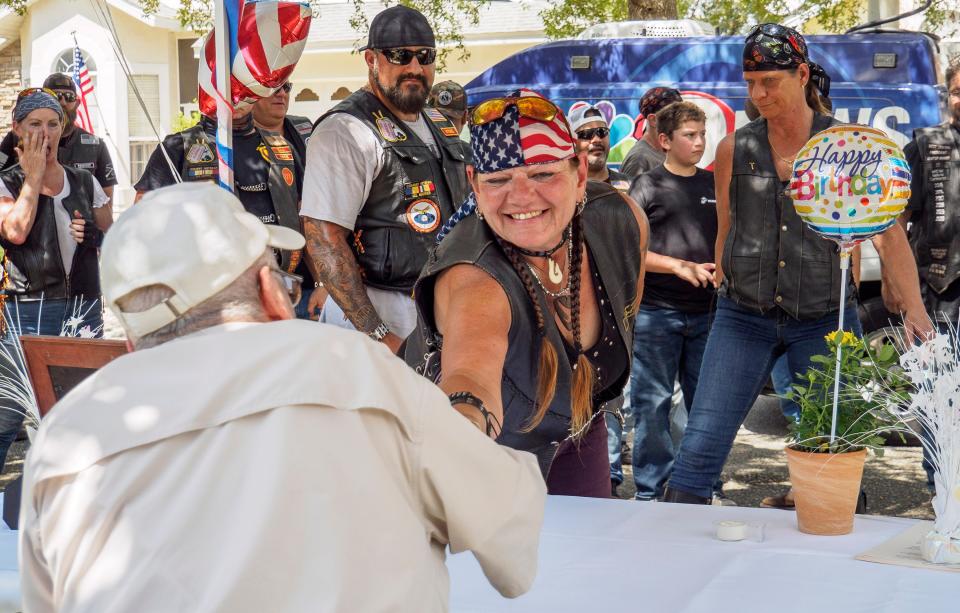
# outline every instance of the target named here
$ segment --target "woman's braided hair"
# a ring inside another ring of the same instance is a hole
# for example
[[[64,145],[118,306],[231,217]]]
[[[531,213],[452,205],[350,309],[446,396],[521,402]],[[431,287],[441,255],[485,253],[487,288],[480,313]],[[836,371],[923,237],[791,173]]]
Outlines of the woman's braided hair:
[[[593,375],[592,367],[583,352],[581,337],[580,296],[583,247],[582,216],[578,210],[572,222],[571,240],[573,244],[570,265],[571,316],[574,347],[577,356],[571,388],[571,433],[584,432],[592,413]],[[494,234],[502,250],[521,280],[534,308],[540,345],[537,390],[534,413],[522,431],[529,432],[541,423],[554,397],[557,377],[558,359],[556,349],[546,336],[546,315],[541,307],[535,282],[521,254],[510,244]]]

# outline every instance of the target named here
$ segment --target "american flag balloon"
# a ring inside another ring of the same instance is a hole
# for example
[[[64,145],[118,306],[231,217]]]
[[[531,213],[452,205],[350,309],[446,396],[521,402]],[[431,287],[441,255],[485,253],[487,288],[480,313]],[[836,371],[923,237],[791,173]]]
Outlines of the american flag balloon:
[[[242,109],[251,105],[258,99],[272,95],[289,78],[301,56],[307,41],[312,15],[309,4],[268,0],[225,0],[237,3],[240,15],[235,33],[231,33],[231,105],[236,109]],[[203,42],[204,60],[200,62],[198,106],[203,114],[212,117],[216,116],[215,59],[214,34],[211,30]]]
[[[521,116],[515,106],[509,106],[504,112],[503,117],[486,124],[471,126],[471,138],[475,170],[486,173],[527,165],[553,162],[573,157],[575,153],[573,138],[566,118],[560,111],[552,121],[542,121]],[[531,90],[522,89],[511,93],[508,97],[543,96]]]

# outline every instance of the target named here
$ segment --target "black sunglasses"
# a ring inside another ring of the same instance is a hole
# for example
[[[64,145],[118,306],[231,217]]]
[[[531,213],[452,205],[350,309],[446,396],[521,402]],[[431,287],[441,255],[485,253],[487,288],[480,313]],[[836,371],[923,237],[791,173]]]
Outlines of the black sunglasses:
[[[56,90],[56,95],[59,100],[69,103],[76,102],[77,96],[73,91]]]
[[[384,56],[389,63],[396,65],[408,65],[415,56],[420,65],[424,66],[433,64],[436,58],[436,49],[430,48],[425,48],[414,51],[398,48],[392,49],[383,49],[379,50]]]
[[[284,83],[279,89],[289,94],[292,90],[293,86],[292,82],[287,81],[289,82]]]
[[[606,127],[599,127],[597,128],[587,129],[579,131],[576,134],[578,139],[583,140],[592,140],[595,136],[602,139],[607,137],[611,131]]]

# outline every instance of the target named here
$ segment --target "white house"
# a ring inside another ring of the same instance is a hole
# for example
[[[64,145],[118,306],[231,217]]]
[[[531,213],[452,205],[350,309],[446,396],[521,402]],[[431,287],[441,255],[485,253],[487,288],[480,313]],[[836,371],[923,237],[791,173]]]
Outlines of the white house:
[[[96,85],[91,113],[97,134],[107,141],[121,182],[115,192],[117,210],[132,202],[132,189],[159,137],[169,133],[180,112],[196,109],[198,52],[198,35],[182,29],[175,17],[178,0],[161,0],[159,14],[146,18],[136,0],[28,0],[26,14],[21,17],[6,7],[0,11],[0,127],[6,128],[17,91],[23,87],[40,85],[51,71],[72,72],[75,37]],[[348,23],[354,5],[341,0],[321,5],[312,25],[306,50],[292,77],[294,87],[291,113],[315,118],[366,81],[366,71],[362,57],[352,51],[366,34],[352,31]],[[498,61],[522,49],[546,40],[538,13],[547,3],[529,0],[524,2],[495,1],[484,8],[480,24],[469,27],[464,39],[472,57],[462,62],[453,54],[438,79],[451,79],[465,83]],[[384,8],[381,3],[367,3],[366,12],[370,18]],[[149,113],[144,113],[129,82],[132,78]]]

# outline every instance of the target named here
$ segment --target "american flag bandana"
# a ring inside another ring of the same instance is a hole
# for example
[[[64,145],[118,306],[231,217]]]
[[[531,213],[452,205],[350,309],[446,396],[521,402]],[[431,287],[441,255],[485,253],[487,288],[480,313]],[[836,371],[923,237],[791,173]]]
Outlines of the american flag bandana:
[[[516,107],[511,105],[505,110],[503,117],[482,125],[470,126],[474,169],[480,173],[490,173],[526,165],[550,163],[570,158],[575,155],[574,141],[566,118],[561,112],[550,122],[520,116]],[[523,89],[510,93],[507,97],[543,96],[530,90]]]

